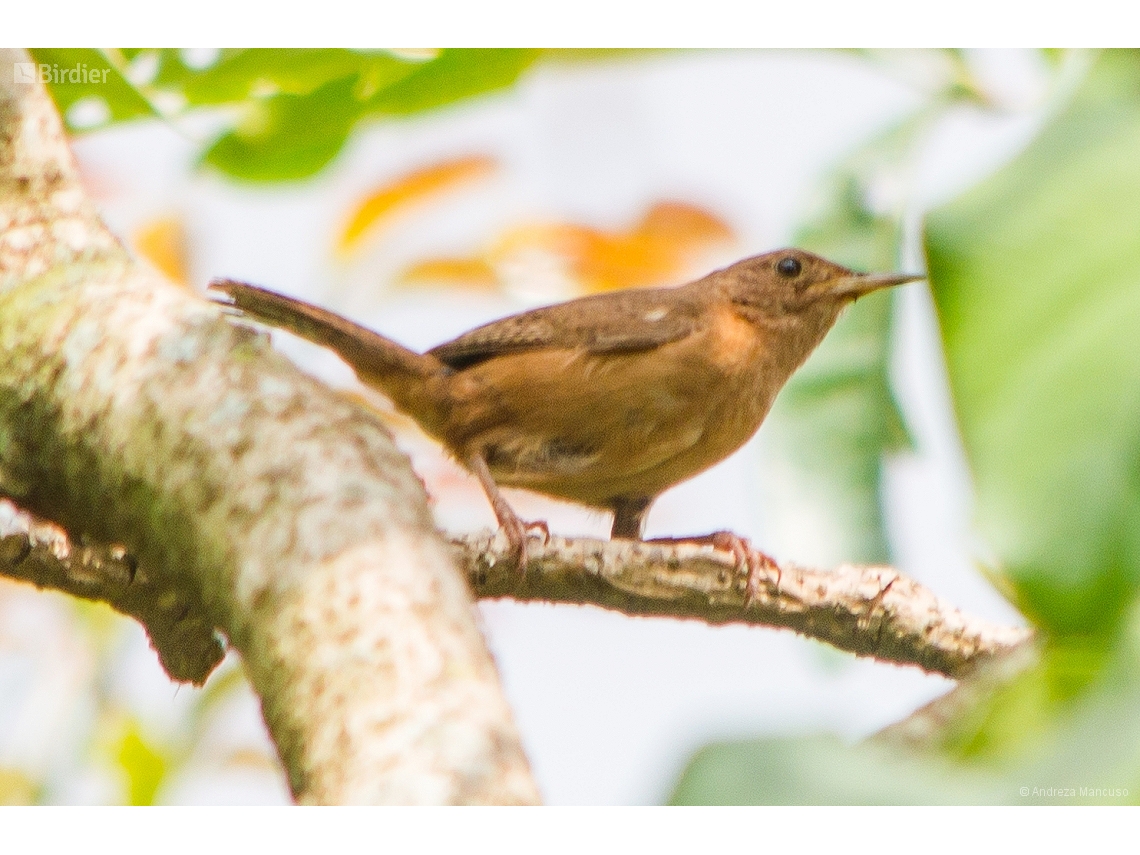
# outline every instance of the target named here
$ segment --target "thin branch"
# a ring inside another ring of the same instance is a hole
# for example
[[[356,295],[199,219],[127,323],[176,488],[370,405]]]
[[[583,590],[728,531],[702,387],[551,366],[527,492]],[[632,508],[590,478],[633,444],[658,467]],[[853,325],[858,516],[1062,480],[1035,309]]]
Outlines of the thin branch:
[[[193,587],[163,575],[153,576],[142,569],[122,545],[76,544],[62,528],[16,507],[12,502],[0,499],[0,575],[103,603],[142,623],[165,670],[172,679],[201,685],[225,655],[224,647]]]
[[[878,732],[873,738],[875,742],[915,749],[930,749],[955,740],[960,736],[960,729],[955,724],[977,725],[977,716],[971,716],[971,711],[977,711],[1004,688],[1010,685],[1017,676],[1041,662],[1041,647],[1040,643],[1028,642],[1020,645],[983,663],[951,691],[937,698],[902,720]]]
[[[766,578],[756,599],[746,606],[744,576],[736,571],[732,556],[707,546],[659,544],[551,537],[545,545],[538,538],[529,540],[527,573],[520,574],[508,543],[501,535],[484,532],[452,539],[478,597],[593,604],[634,615],[694,618],[711,624],[740,623],[791,629],[844,650],[896,664],[916,665],[926,671],[959,679],[982,662],[1019,645],[1031,637],[1028,629],[998,625],[964,615],[917,582],[888,567],[843,566],[831,572],[785,564]]]
[[[739,623],[792,629],[845,650],[957,678],[994,656],[1012,650],[1029,638],[1028,630],[994,625],[968,616],[940,601],[924,587],[890,568],[845,566],[836,571],[822,571],[786,565],[765,582],[756,601],[745,607],[743,577],[737,574],[729,556],[706,547],[552,538],[548,544],[530,543],[528,575],[519,575],[505,540],[491,532],[455,539],[479,597],[593,604],[635,615],[693,618],[712,624]],[[187,595],[187,586],[149,577],[121,545],[75,545],[61,528],[0,499],[0,574],[107,604],[142,623],[171,678],[201,684],[225,654],[200,601]]]

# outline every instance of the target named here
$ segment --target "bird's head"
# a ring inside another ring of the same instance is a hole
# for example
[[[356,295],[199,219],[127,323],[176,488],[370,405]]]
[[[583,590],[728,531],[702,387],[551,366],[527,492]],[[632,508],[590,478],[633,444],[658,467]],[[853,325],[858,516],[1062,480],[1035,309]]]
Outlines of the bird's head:
[[[922,279],[922,275],[906,274],[858,273],[812,253],[796,249],[783,249],[742,260],[712,275],[741,313],[752,320],[779,327],[799,326],[818,331],[820,336],[832,325],[844,307],[859,297],[881,289]]]

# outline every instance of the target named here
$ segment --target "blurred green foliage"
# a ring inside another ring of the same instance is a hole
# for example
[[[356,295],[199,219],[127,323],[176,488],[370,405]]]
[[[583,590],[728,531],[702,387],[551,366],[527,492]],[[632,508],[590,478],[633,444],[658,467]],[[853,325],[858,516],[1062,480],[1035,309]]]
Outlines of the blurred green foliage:
[[[155,796],[167,773],[167,763],[162,749],[145,738],[141,724],[132,718],[124,729],[115,751],[115,760],[127,779],[128,804],[136,806],[154,804]]]
[[[1140,240],[1140,52],[1111,51],[1101,54],[1077,91],[1017,158],[975,188],[928,216],[924,235],[955,405],[977,491],[977,521],[994,558],[992,575],[1038,627],[1042,641],[1030,664],[985,688],[985,672],[966,680],[926,718],[921,738],[904,740],[891,732],[852,747],[827,738],[773,739],[711,746],[694,756],[672,795],[676,803],[902,803],[1107,804],[1140,802],[1140,619],[1135,596],[1140,572]]]
[[[892,558],[883,505],[885,461],[890,454],[912,449],[913,443],[891,386],[890,367],[896,292],[880,292],[861,299],[846,312],[801,369],[794,374],[778,398],[764,431],[781,456],[794,463],[799,497],[827,509],[815,517],[826,520],[828,549],[814,556],[820,563],[889,563]],[[878,185],[906,172],[928,131],[947,111],[963,105],[985,106],[988,101],[960,50],[937,51],[946,80],[910,113],[852,153],[825,178],[813,210],[795,236],[796,245],[863,272],[900,270],[905,196],[882,193]],[[859,51],[860,58],[878,63],[889,62],[889,52]]]
[[[1038,664],[977,693],[969,682],[932,706],[950,705],[952,715],[935,711],[921,728],[908,721],[911,730],[925,730],[917,740],[889,730],[860,744],[846,745],[832,737],[765,739],[710,745],[696,754],[682,774],[670,800],[676,804],[1004,804],[1008,805],[1133,804],[1140,800],[1140,641],[1140,622],[1134,617],[1114,648],[1046,648]],[[972,680],[986,682],[985,671]],[[970,695],[959,702],[955,693]]]
[[[1018,605],[1044,627],[1059,633],[1109,633],[1132,598],[1140,577],[1140,217],[1140,53],[1111,51],[1103,54],[1074,98],[1021,156],[995,176],[929,217],[926,235],[928,260],[944,339],[954,401],[976,485],[978,524]]]
[[[36,804],[42,799],[42,783],[38,781],[21,769],[0,766],[0,806],[23,805]]]
[[[83,730],[82,751],[95,765],[113,769],[121,785],[120,802],[133,805],[161,804],[164,790],[181,778],[194,762],[200,769],[223,768],[230,763],[229,758],[210,751],[203,757],[200,747],[204,735],[225,712],[226,706],[251,691],[235,658],[226,659],[202,688],[182,686],[175,691],[191,694],[192,702],[180,713],[177,727],[158,727],[124,703],[120,695],[110,689],[110,676],[121,664],[121,653],[140,630],[104,603],[68,598],[67,603],[75,619],[74,625],[81,633],[83,647],[96,653],[96,666],[89,671],[89,696],[94,727]],[[0,769],[0,804],[10,801],[53,802],[59,798],[54,783],[38,776],[18,777],[27,771]],[[265,766],[276,766],[276,757],[264,756]]]
[[[103,103],[107,109],[102,125],[140,118],[155,118],[161,116],[147,98],[125,77],[121,68],[115,65],[102,50],[76,48],[72,49],[36,49],[31,51],[32,57],[40,67],[41,76],[48,81],[48,88],[65,119],[71,114],[71,108],[81,100],[91,98]],[[90,72],[99,72],[94,78]]]
[[[109,69],[107,82],[60,82],[50,75],[47,84],[73,132],[97,129],[110,123],[143,117],[173,117],[190,110],[209,107],[236,108],[236,121],[208,144],[201,161],[234,178],[254,182],[290,181],[310,177],[333,161],[358,123],[371,118],[409,116],[510,86],[544,52],[524,49],[445,49],[425,56],[379,51],[268,49],[225,50],[201,68],[188,63],[188,53],[176,49],[140,50],[36,49],[31,52],[37,63],[66,70],[83,64],[88,68]],[[79,122],[70,108],[82,99],[105,104],[104,122]]]
[[[881,292],[866,296],[850,308],[781,393],[766,424],[767,438],[794,464],[805,493],[830,509],[827,537],[831,543],[832,560],[875,563],[889,562],[890,548],[881,504],[884,455],[910,446],[910,439],[890,386],[889,369],[893,293]],[[820,213],[798,232],[795,244],[857,270],[888,271],[897,269],[901,238],[899,218],[873,211],[867,203],[868,171],[855,161],[838,168],[827,184]]]

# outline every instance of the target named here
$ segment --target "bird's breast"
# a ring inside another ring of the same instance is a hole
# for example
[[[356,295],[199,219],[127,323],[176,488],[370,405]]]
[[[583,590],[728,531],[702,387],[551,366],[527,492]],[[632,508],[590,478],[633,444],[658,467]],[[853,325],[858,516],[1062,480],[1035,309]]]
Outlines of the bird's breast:
[[[700,340],[704,355],[712,368],[731,382],[735,376],[746,382],[748,376],[762,368],[767,352],[767,337],[765,331],[728,308],[722,308],[710,313],[708,327],[695,337]]]

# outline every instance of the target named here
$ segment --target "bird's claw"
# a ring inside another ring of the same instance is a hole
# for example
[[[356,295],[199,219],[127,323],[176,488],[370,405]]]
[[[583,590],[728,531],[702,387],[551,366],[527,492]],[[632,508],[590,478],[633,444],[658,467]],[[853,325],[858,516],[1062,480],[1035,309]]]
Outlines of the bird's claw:
[[[777,563],[765,553],[753,548],[749,540],[729,531],[717,531],[707,536],[707,542],[715,548],[731,553],[734,557],[737,572],[747,572],[745,607],[749,607],[759,597],[764,580],[774,571],[776,578],[776,586],[779,587],[780,569]]]
[[[550,538],[550,531],[547,522],[542,520],[523,522],[524,528],[528,536],[533,533],[541,534],[543,545],[548,545]]]
[[[518,573],[525,574],[528,562],[527,539],[533,533],[541,536],[543,545],[549,543],[550,533],[548,525],[544,520],[526,522],[516,516],[512,516],[501,521],[501,528],[517,558]]]
[[[752,547],[748,539],[727,530],[723,530],[702,536],[675,538],[656,538],[648,542],[661,543],[690,543],[711,546],[715,549],[733,554],[737,573],[746,572],[747,578],[745,597],[745,608],[750,607],[760,594],[764,582],[774,571],[777,589],[780,581],[780,569],[777,563],[768,555]]]

